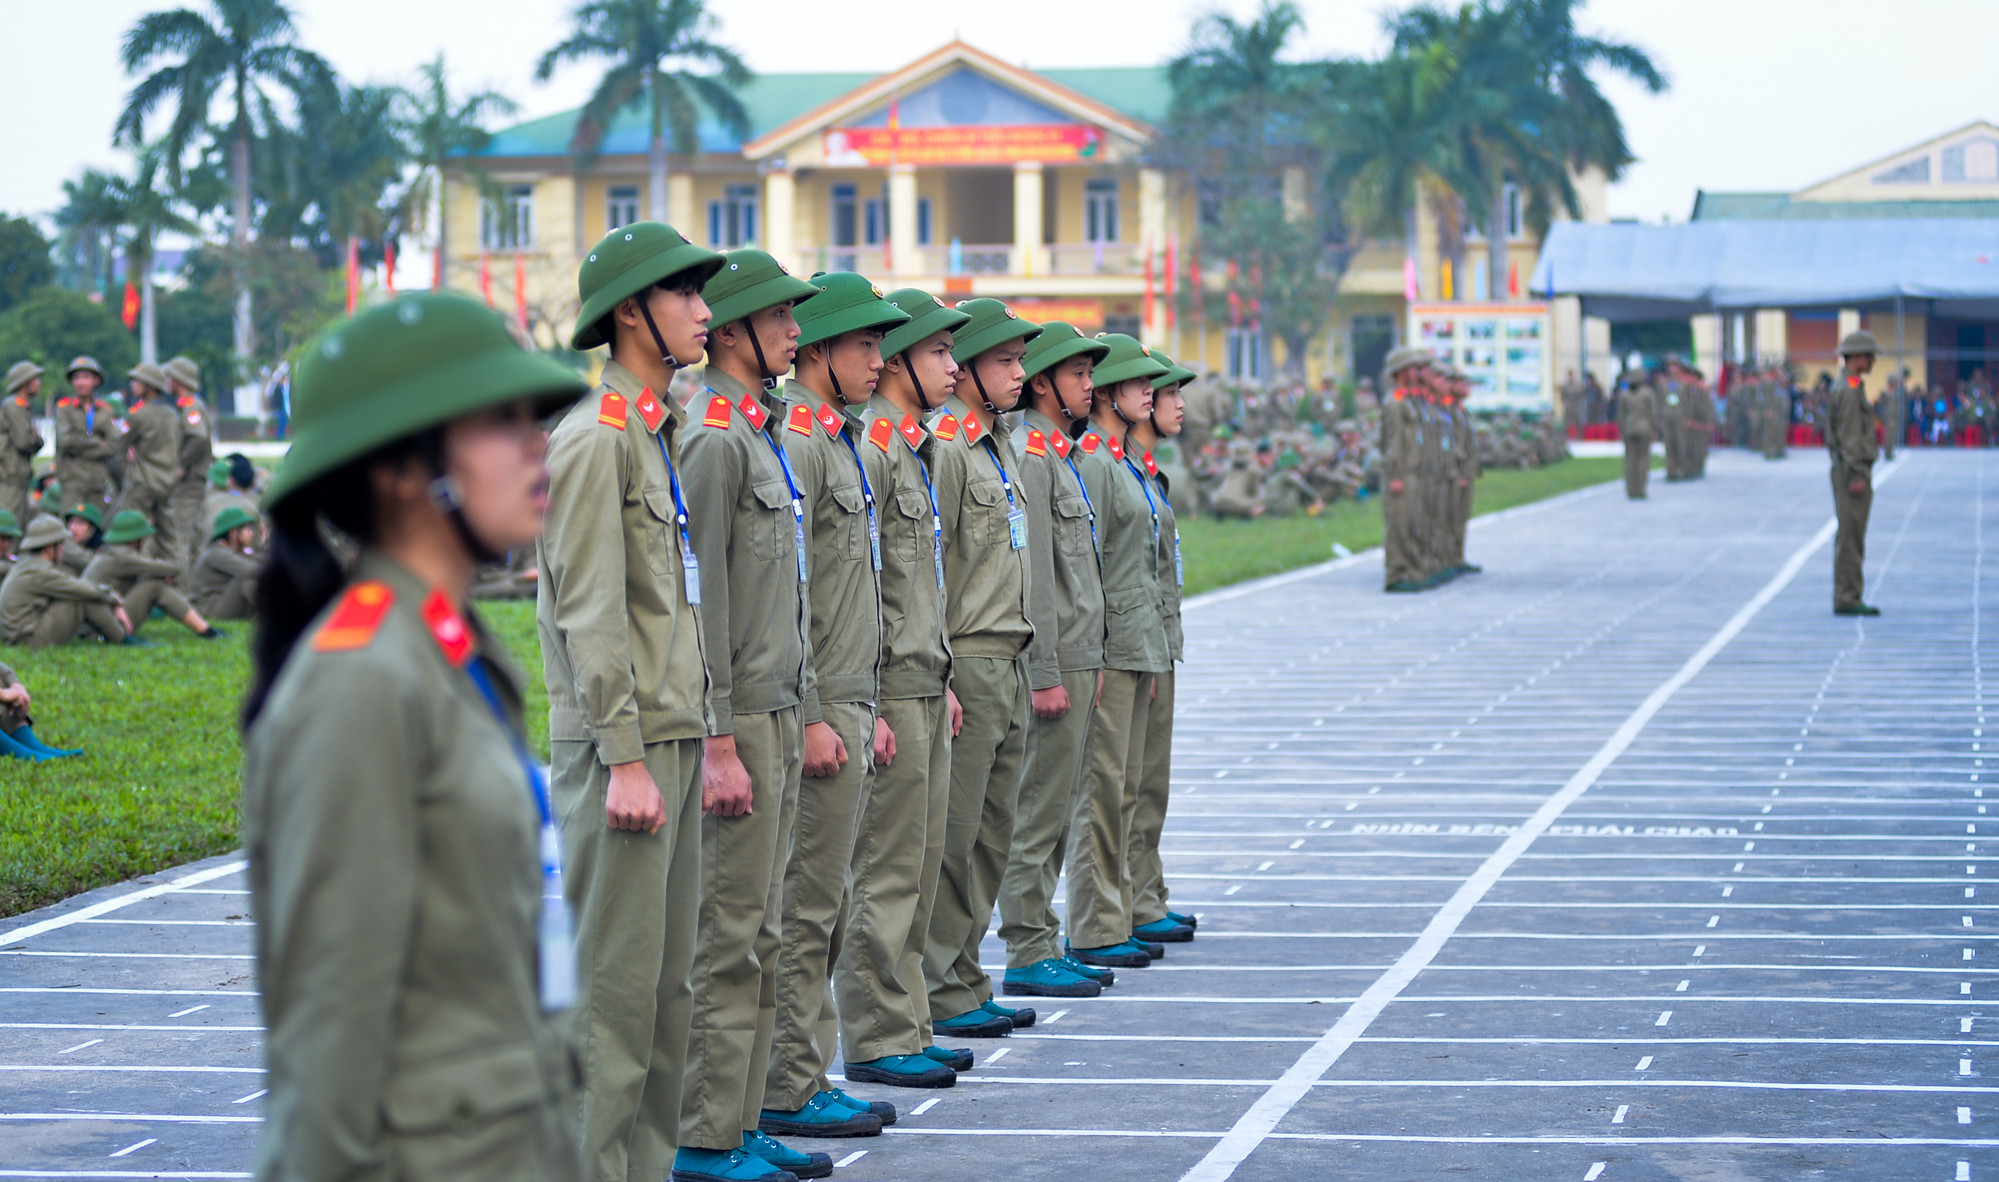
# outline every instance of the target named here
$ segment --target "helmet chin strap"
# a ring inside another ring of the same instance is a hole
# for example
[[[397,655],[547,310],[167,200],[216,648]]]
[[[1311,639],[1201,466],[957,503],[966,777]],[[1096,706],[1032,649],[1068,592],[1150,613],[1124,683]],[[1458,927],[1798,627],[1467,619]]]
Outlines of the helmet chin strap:
[[[1125,423],[1128,429],[1136,426],[1137,422],[1125,413],[1119,403],[1114,393],[1109,400],[1110,405],[1117,417]]]
[[[427,463],[434,475],[427,488],[427,495],[432,504],[448,518],[476,565],[491,565],[504,561],[505,555],[490,546],[474,531],[465,515],[463,488],[456,479],[443,471],[442,440],[433,431],[424,447]]]
[[[777,384],[777,376],[771,370],[761,346],[760,340],[751,322],[750,317],[746,316],[740,322],[752,345],[757,361],[763,388],[767,391],[774,390]]]
[[[929,401],[926,390],[917,376],[913,360],[909,350],[905,350],[901,355],[908,378],[917,395],[919,405],[927,412],[937,409],[941,402],[934,404]]]
[[[982,402],[986,410],[996,416],[1001,413],[994,405],[980,377],[976,357],[969,366],[975,384],[978,390]]]
[[[659,351],[661,361],[668,365],[677,367],[678,363],[671,353],[650,311],[648,299],[641,297],[638,302],[642,315]]]

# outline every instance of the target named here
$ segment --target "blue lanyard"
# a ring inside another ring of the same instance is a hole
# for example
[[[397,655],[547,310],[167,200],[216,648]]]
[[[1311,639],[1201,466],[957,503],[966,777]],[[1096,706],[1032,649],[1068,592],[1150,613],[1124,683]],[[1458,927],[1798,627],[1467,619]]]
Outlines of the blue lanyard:
[[[854,440],[846,431],[842,430],[839,436],[847,445],[856,462],[864,497],[868,521],[873,569],[878,573],[882,570],[881,552],[875,502],[863,463]]]
[[[1124,466],[1133,474],[1146,498],[1150,512],[1155,545],[1154,550],[1156,568],[1157,547],[1160,536],[1160,529],[1157,504],[1153,496],[1148,478],[1144,475],[1127,455],[1123,461]]]
[[[1079,491],[1084,499],[1088,516],[1094,549],[1100,550],[1093,504],[1088,496],[1087,487],[1073,461],[1067,454],[1060,457],[1074,476]]]
[[[770,433],[753,426],[754,430],[763,437],[780,465],[790,494],[795,527],[795,547],[797,554],[799,580],[802,584],[807,581],[809,572],[806,550],[804,518],[802,497],[784,453]],[[711,386],[706,388],[710,394],[717,394]]]
[[[988,445],[985,449],[989,458],[1002,480],[1003,488],[1009,503],[1010,511],[1016,508],[1009,475],[1001,465],[995,447]]]
[[[662,434],[655,434],[654,438],[669,476],[670,489],[676,508],[676,525],[682,545],[681,551],[686,595],[690,605],[700,605],[701,599],[698,559],[692,547],[688,515],[676,469],[671,461]]]
[[[483,658],[475,658],[467,667],[467,672],[494,714],[496,720],[507,734],[517,759],[521,764],[536,804],[542,824],[551,826],[554,822],[547,787],[539,768],[529,756],[525,743],[506,711],[487,671]]]
[[[942,543],[941,512],[927,467],[918,453],[912,448],[912,456],[922,477],[933,516],[933,553],[937,585],[941,594],[945,589],[945,582],[942,558]]]
[[[86,434],[94,430],[94,423],[95,401],[93,398],[86,409]]]

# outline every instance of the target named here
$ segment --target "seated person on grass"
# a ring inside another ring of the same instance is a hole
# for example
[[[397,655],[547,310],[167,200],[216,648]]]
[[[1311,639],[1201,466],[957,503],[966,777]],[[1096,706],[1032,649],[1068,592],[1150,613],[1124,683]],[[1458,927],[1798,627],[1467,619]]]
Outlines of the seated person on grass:
[[[262,531],[258,518],[243,508],[232,506],[222,509],[211,527],[209,544],[203,549],[189,578],[189,595],[196,609],[213,619],[239,620],[253,617],[256,585],[263,564],[256,555]]]
[[[152,524],[136,509],[117,512],[104,536],[103,545],[84,573],[84,580],[107,587],[121,595],[132,623],[129,629],[134,635],[146,625],[154,605],[204,639],[219,639],[222,635],[170,584],[178,577],[179,569],[174,561],[145,557],[138,548],[156,532]]]
[[[30,715],[31,695],[8,665],[0,662],[0,755],[37,762],[81,754],[76,750],[56,749],[42,742],[34,733]]]
[[[77,578],[60,565],[60,552],[70,535],[58,519],[43,514],[30,523],[19,545],[21,557],[0,590],[0,643],[42,647],[68,642],[85,628],[112,644],[129,641],[130,620],[117,593],[106,587]]]
[[[63,565],[81,578],[101,545],[103,534],[103,519],[101,510],[96,504],[81,504],[72,506],[63,513],[63,520],[74,543],[65,545],[62,556]]]

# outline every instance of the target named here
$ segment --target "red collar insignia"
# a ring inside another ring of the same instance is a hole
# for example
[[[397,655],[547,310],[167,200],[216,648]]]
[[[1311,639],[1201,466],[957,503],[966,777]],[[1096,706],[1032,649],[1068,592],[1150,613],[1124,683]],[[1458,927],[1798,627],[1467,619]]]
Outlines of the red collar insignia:
[[[969,445],[975,445],[986,431],[974,416],[963,421],[963,435]]]
[[[885,417],[878,417],[871,423],[868,433],[869,442],[886,454],[896,433],[895,425]]]
[[[1124,449],[1120,439],[1114,437],[1106,440],[1109,451],[1114,458],[1121,461],[1125,458]]]
[[[937,438],[948,441],[956,437],[959,427],[959,421],[951,414],[947,412],[937,421],[933,432]]]
[[[194,404],[196,400],[190,395],[182,395],[176,400],[176,405],[185,408]]]
[[[665,407],[654,395],[650,388],[646,386],[634,406],[648,430],[657,433],[666,413]]]
[[[1152,453],[1148,450],[1144,455],[1144,465],[1148,473],[1155,477],[1158,475],[1158,466]]]
[[[793,407],[789,413],[787,425],[788,429],[799,434],[809,436],[812,430],[813,414],[810,408],[802,403]]]
[[[394,592],[385,582],[364,581],[350,585],[314,637],[313,650],[321,652],[354,650],[368,646],[394,604]]]
[[[1065,434],[1058,432],[1048,437],[1050,443],[1058,456],[1066,459],[1072,447],[1071,441]]]
[[[817,413],[818,421],[829,437],[837,437],[844,421],[842,415],[829,404],[821,404]]]
[[[1848,375],[1847,380],[1849,388],[1858,389],[1863,386],[1863,379],[1856,375]]]
[[[612,427],[621,431],[625,429],[627,422],[626,404],[624,398],[615,391],[606,391],[601,398],[598,419],[600,424]]]
[[[442,591],[434,589],[424,603],[421,614],[434,639],[450,663],[455,667],[462,668],[470,658],[474,645],[470,630]]]
[[[1030,429],[1027,436],[1025,447],[1026,454],[1039,457],[1045,456],[1047,450],[1045,434],[1038,429]]]
[[[1092,431],[1084,435],[1081,441],[1081,447],[1086,454],[1093,454],[1102,443],[1102,439]]]
[[[703,421],[704,425],[711,428],[726,429],[730,426],[732,421],[731,414],[732,404],[724,397],[718,394],[712,398],[704,415]]]
[[[769,417],[769,413],[759,400],[754,391],[745,394],[738,407],[752,427],[762,430]]]
[[[923,428],[915,416],[906,413],[898,429],[913,452],[918,449],[924,437]]]

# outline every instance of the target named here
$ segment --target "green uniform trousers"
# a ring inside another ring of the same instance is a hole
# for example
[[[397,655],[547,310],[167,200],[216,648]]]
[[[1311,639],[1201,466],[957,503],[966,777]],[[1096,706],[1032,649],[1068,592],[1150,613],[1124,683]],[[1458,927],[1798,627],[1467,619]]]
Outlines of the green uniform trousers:
[[[708,814],[701,818],[702,886],[691,981],[694,1003],[688,1043],[681,1117],[681,1146],[723,1151],[741,1148],[743,1133],[757,1128],[774,1031],[785,857],[797,807],[802,760],[800,715],[795,705],[769,714],[735,714],[733,725],[737,751],[749,775],[753,794],[752,813],[727,819]]]
[[[172,519],[174,538],[171,549],[164,549],[163,556],[176,563],[185,571],[191,570],[207,540],[203,535],[203,510],[207,489],[205,481],[183,481],[175,486],[169,499],[168,516]]]
[[[169,618],[177,622],[182,621],[191,609],[189,601],[176,589],[159,579],[142,579],[122,596],[134,636],[144,628],[154,606],[158,606]]]
[[[780,932],[782,942],[776,977],[776,1019],[765,1084],[766,1108],[793,1112],[831,1085],[825,1074],[828,1060],[816,1043],[815,1032],[828,1002],[833,965],[841,958],[849,924],[848,885],[860,818],[870,791],[874,712],[861,703],[822,703],[822,717],[845,745],[849,760],[831,777],[801,777],[788,857],[784,860]]]
[[[579,992],[572,1032],[585,1072],[580,1125],[585,1177],[593,1182],[657,1182],[669,1171],[676,1153],[691,1002],[689,979],[701,885],[701,741],[690,739],[646,744],[643,761],[662,795],[666,821],[656,834],[612,830],[604,812],[610,775],[589,741],[558,741],[551,744],[551,792],[563,835],[565,892],[575,913]]]
[[[254,610],[255,582],[247,580],[237,580],[231,582],[214,602],[211,609],[201,613],[211,620],[243,620],[252,618]]]
[[[1855,497],[1847,487],[1853,468],[1834,468],[1831,474],[1837,526],[1833,572],[1833,604],[1836,609],[1857,607],[1863,603],[1865,538],[1871,507],[1872,479],[1869,475],[1869,497]]]
[[[126,488],[114,512],[121,512],[129,510],[140,512],[156,530],[146,549],[149,556],[184,563],[185,538],[172,518],[171,505],[173,489],[155,490],[134,485]]]
[[[923,975],[923,958],[945,845],[952,747],[946,698],[884,699],[879,712],[896,738],[897,752],[892,762],[877,767],[863,809],[853,854],[848,926],[834,980],[840,1040],[847,1062],[868,1062],[888,1056],[918,1053],[932,1043],[928,998]]]
[[[1024,666],[1019,660],[959,656],[954,660],[951,685],[963,709],[963,726],[952,747],[945,845],[924,959],[924,970],[932,1017],[941,1021],[976,1009],[993,996],[991,983],[980,964],[979,949],[990,923],[1011,850],[1016,802],[1024,769],[1029,697]]]
[[[1069,826],[1067,916],[1070,945],[1080,949],[1098,948],[1127,941],[1132,934],[1131,887],[1125,841],[1131,822],[1127,801],[1136,795],[1146,736],[1153,673],[1105,669],[1103,687],[1091,725],[1086,777]]]
[[[1016,809],[1013,839],[999,899],[1000,935],[1007,945],[1007,968],[1020,968],[1063,955],[1053,900],[1064,859],[1069,819],[1081,787],[1099,670],[1063,671],[1060,682],[1070,698],[1070,709],[1058,720],[1029,717],[1025,768]]]
[[[1132,891],[1132,917],[1134,926],[1141,926],[1167,917],[1169,893],[1165,884],[1160,847],[1169,801],[1176,673],[1172,670],[1155,676],[1157,691],[1148,708],[1142,766],[1133,803],[1127,853]]]
[[[1412,478],[1405,480],[1403,492],[1386,494],[1383,500],[1385,585],[1419,582],[1424,575],[1421,542],[1419,538],[1421,483]]]
[[[122,643],[126,635],[109,604],[67,600],[50,601],[29,637],[25,638],[26,646],[33,648],[47,647],[66,643],[75,638],[81,628],[89,628],[109,643]]]
[[[1624,437],[1624,480],[1628,498],[1638,499],[1646,497],[1649,478],[1652,437],[1648,435],[1632,434]]]

